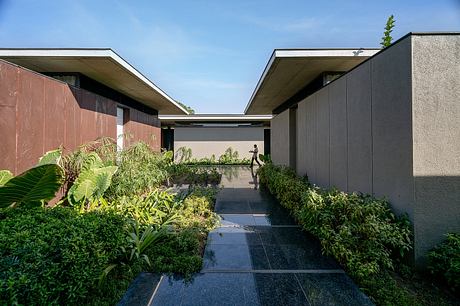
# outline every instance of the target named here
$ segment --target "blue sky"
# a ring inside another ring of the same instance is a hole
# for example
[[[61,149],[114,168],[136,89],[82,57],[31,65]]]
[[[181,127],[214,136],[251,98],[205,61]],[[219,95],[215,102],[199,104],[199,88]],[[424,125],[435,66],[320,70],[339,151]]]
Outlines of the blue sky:
[[[113,49],[174,98],[190,106],[200,113],[242,113],[257,82],[274,48],[371,47],[378,47],[387,17],[391,14],[395,15],[396,25],[393,37],[398,38],[410,31],[460,31],[460,0],[378,1],[369,0],[365,1],[267,1],[236,0],[228,1],[209,0],[205,1],[99,1],[95,0],[79,1],[45,1],[0,0],[0,47],[109,47]]]

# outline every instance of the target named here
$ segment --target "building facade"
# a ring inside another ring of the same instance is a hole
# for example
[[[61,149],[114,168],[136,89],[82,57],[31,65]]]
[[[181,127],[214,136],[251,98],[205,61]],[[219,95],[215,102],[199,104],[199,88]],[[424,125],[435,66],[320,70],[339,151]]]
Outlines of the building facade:
[[[245,158],[251,159],[252,154],[248,152],[253,149],[255,143],[258,147],[260,154],[269,154],[270,146],[270,128],[269,124],[272,116],[216,115],[188,115],[184,116],[160,116],[163,129],[162,130],[164,140],[169,140],[169,143],[164,142],[162,146],[179,153],[181,148],[191,149],[192,157],[197,159],[206,158],[213,156],[217,159],[224,154],[227,149],[231,148],[233,152],[237,151],[240,159]],[[177,153],[175,158],[181,158]]]
[[[427,252],[444,239],[444,235],[449,232],[460,232],[460,37],[459,33],[441,34],[410,33],[391,46],[368,58],[338,78],[288,103],[279,99],[278,112],[272,121],[272,156],[275,163],[289,166],[295,169],[299,175],[307,175],[311,182],[325,188],[333,187],[350,192],[362,192],[389,199],[395,214],[408,214],[413,225],[414,239],[414,260],[420,267],[424,265]],[[254,99],[248,110],[259,108],[264,104]],[[265,95],[263,91],[255,94]]]
[[[0,64],[0,137],[3,143],[0,147],[0,169],[8,169],[17,175],[35,165],[40,157],[47,151],[61,147],[67,152],[73,150],[82,144],[103,137],[110,137],[117,140],[117,144],[122,147],[137,141],[144,141],[157,151],[161,150],[161,127],[158,115],[161,111],[172,114],[185,114],[186,112],[156,87],[152,87],[148,82],[135,75],[136,70],[130,66],[123,67],[126,62],[116,57],[111,50],[105,50],[102,55],[94,56],[93,50],[77,50],[70,55],[62,50],[20,50],[2,49],[0,53]],[[140,95],[135,86],[145,91],[149,85],[151,94],[144,93],[144,97]],[[87,65],[81,61],[92,59]],[[117,74],[119,79],[114,79],[113,74]]]

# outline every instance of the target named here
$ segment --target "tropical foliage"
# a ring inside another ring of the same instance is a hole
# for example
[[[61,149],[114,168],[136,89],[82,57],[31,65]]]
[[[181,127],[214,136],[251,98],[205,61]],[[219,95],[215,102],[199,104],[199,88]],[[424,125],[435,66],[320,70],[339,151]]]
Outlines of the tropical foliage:
[[[250,164],[250,159],[246,158],[239,158],[239,153],[231,147],[227,148],[224,153],[217,158],[214,154],[209,157],[206,157],[198,159],[192,157],[192,152],[191,148],[181,147],[176,150],[175,157],[175,161],[180,164],[195,165],[246,165]]]
[[[168,168],[168,172],[170,176],[170,184],[177,184],[179,185],[186,184],[211,185],[217,185],[220,183],[222,175],[218,172],[216,168],[210,168],[201,166],[181,164],[171,164]]]
[[[42,205],[53,198],[63,182],[63,173],[61,168],[55,164],[44,164],[30,169],[15,177],[11,178],[10,174],[3,172],[2,180],[4,183],[0,188],[0,208],[7,207],[13,205],[26,205],[31,206]]]
[[[300,178],[291,169],[268,164],[259,169],[260,180],[280,201],[282,205],[287,207],[303,228],[319,238],[324,253],[333,256],[354,276],[362,279],[394,266],[393,259],[402,257],[411,247],[411,236],[410,227],[406,217],[398,218],[391,211],[387,201],[362,194],[341,192],[335,189],[325,190],[310,184],[305,178]]]
[[[8,170],[0,171],[0,256],[0,299],[8,304],[84,304],[113,305],[118,301],[132,279],[141,271],[167,272],[182,273],[188,275],[201,269],[202,250],[207,233],[220,221],[213,211],[216,188],[193,187],[194,180],[190,180],[191,186],[185,193],[175,194],[165,188],[165,184],[173,175],[172,152],[156,153],[145,144],[139,143],[117,153],[115,142],[109,139],[102,139],[84,145],[66,155],[59,149],[48,152],[40,159],[37,166],[15,177]],[[197,175],[211,181],[221,180],[216,170],[196,170],[189,173],[190,177]],[[58,194],[63,197],[54,207],[47,203]]]

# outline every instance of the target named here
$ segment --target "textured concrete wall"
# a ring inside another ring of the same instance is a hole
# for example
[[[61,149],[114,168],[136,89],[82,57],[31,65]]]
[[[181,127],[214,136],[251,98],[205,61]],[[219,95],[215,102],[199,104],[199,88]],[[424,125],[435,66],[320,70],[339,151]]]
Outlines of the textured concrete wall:
[[[274,164],[280,165],[284,165],[288,166],[290,163],[290,138],[289,134],[290,118],[290,110],[287,110],[279,114],[274,117],[271,122],[271,157]]]
[[[116,102],[84,90],[72,87],[67,84],[17,66],[4,61],[0,61],[0,138],[2,142],[0,149],[0,169],[8,169],[17,174],[23,172],[36,164],[39,158],[46,152],[62,145],[66,151],[74,149],[83,143],[94,140],[100,137],[109,137],[116,138]],[[129,119],[127,129],[130,130],[130,125],[142,124],[131,137],[132,141],[143,139],[143,134],[139,131],[157,130],[157,146],[151,145],[159,150],[160,138],[160,128],[142,123],[138,117]],[[152,123],[158,119],[151,118]],[[132,113],[138,112],[131,109]]]
[[[307,174],[311,182],[324,187],[334,186],[342,190],[364,192],[388,198],[396,214],[407,213],[414,226],[415,241],[414,256],[417,264],[423,265],[426,252],[442,239],[445,232],[460,232],[460,95],[460,37],[452,35],[413,35],[407,37],[299,103],[297,113],[297,174],[303,175]],[[284,145],[273,146],[274,150],[284,149]],[[272,133],[276,133],[274,125]]]
[[[416,239],[415,256],[419,257],[435,245],[444,239],[444,234],[448,232],[460,232],[460,60],[460,36],[413,36],[412,40],[413,98],[412,111],[413,123],[413,172],[415,184],[414,230]],[[423,265],[423,256],[419,263]]]
[[[348,191],[360,191],[364,193],[372,193],[372,134],[371,111],[371,62],[368,61],[349,73],[346,77],[347,88],[346,91],[346,114],[345,119],[347,127],[347,179]]]
[[[372,189],[374,194],[379,197],[386,197],[391,201],[393,208],[397,214],[407,212],[413,219],[413,205],[414,199],[412,169],[412,116],[411,111],[412,97],[411,74],[411,37],[407,37],[378,56],[371,60],[372,92],[371,104],[372,110],[372,156],[373,160],[372,173]]]
[[[305,152],[308,150],[307,139],[308,124],[307,115],[307,103],[304,101],[298,104],[296,123],[297,125],[296,144],[297,142],[296,162],[296,171],[300,176],[308,175],[308,163],[306,158],[302,154],[298,154],[297,152]]]
[[[299,103],[297,116],[298,120],[297,131],[298,146],[297,151],[298,172],[301,176],[307,173],[312,182],[323,187],[336,187],[342,190],[357,191],[388,197],[393,204],[397,213],[408,212],[412,217],[413,196],[412,173],[411,102],[411,39],[407,38],[353,70]]]
[[[248,152],[253,149],[253,145],[257,144],[260,154],[264,154],[264,127],[176,127],[174,130],[174,148],[176,152],[181,147],[186,147],[192,149],[192,158],[198,158],[210,157],[214,154],[217,160],[224,153],[226,149],[230,147],[239,152],[239,158],[251,158],[252,154]]]
[[[317,141],[316,146],[316,174],[315,183],[326,188],[330,186],[329,167],[330,156],[329,151],[330,146],[329,111],[329,90],[325,90],[317,92],[316,107],[316,137]]]
[[[329,142],[330,144],[330,164],[329,168],[330,176],[330,185],[342,190],[348,190],[347,173],[348,168],[347,163],[348,156],[347,147],[348,140],[347,131],[347,120],[342,119],[346,118],[347,106],[347,87],[346,78],[342,78],[331,84],[329,91],[329,104],[330,126]]]

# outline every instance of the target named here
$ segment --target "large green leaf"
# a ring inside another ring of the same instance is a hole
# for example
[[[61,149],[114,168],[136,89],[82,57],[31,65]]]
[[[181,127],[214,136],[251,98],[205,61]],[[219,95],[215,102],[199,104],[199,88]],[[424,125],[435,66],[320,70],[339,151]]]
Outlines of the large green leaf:
[[[57,149],[55,150],[49,151],[44,154],[39,160],[38,166],[49,164],[59,164],[62,156],[62,151],[61,149]]]
[[[113,174],[117,171],[118,167],[114,166],[91,169],[83,171],[78,177],[68,192],[69,202],[76,204],[87,199],[96,199],[101,197],[110,185]]]
[[[4,185],[12,178],[13,178],[13,174],[8,170],[0,170],[0,187]]]
[[[85,157],[84,161],[82,165],[82,170],[88,170],[96,168],[100,168],[103,167],[103,162],[97,153],[93,152],[89,152]]]
[[[48,201],[52,199],[61,186],[63,181],[63,170],[58,165],[52,164],[48,164],[32,168],[6,182],[4,186],[0,187],[0,206],[1,208],[9,206],[12,204],[22,204],[30,202],[44,201]]]

